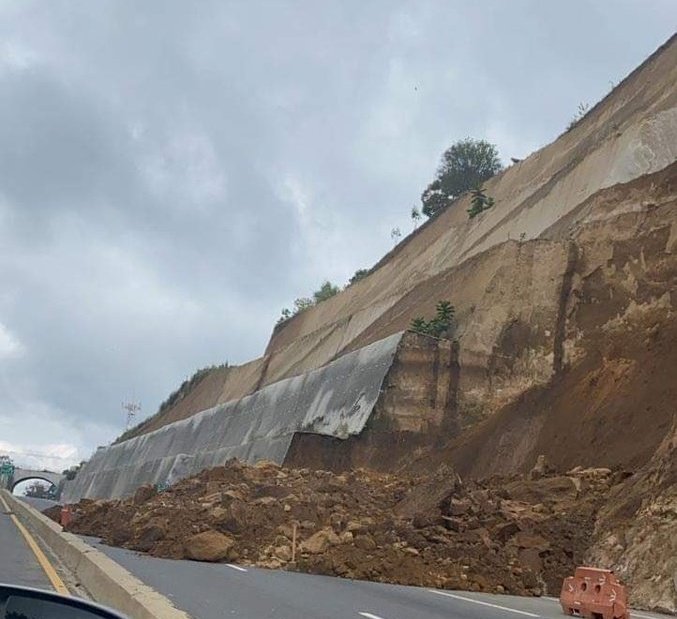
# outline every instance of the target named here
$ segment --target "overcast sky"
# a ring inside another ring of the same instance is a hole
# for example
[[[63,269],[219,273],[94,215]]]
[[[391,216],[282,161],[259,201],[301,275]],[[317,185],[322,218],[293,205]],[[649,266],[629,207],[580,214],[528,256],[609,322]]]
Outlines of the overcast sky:
[[[594,103],[671,35],[677,15],[675,0],[601,1],[317,1],[56,1],[0,0],[0,450],[10,450],[16,461],[62,468],[115,437],[124,427],[121,401],[139,399],[146,416],[197,367],[225,362],[240,363],[261,354],[281,308],[312,292],[326,278],[344,284],[356,269],[371,266],[391,246],[390,229],[412,230],[409,213],[433,173],[442,150],[467,135],[496,142],[503,160],[524,156],[557,137],[582,102]],[[53,454],[52,460],[24,454]]]

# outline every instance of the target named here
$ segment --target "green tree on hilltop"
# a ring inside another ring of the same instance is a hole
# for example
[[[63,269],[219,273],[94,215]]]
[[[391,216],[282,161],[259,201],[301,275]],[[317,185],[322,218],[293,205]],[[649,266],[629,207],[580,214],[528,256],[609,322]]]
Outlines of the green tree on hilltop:
[[[321,286],[318,290],[313,293],[314,302],[318,303],[334,296],[340,291],[339,287],[326,280]]]
[[[484,182],[500,171],[502,167],[496,146],[484,140],[477,140],[470,138],[466,138],[455,143],[443,153],[441,162],[436,173],[436,177],[424,191],[421,197],[422,205],[422,211],[426,216],[430,217],[438,213],[451,201],[465,192],[482,186]]]
[[[353,284],[367,276],[369,273],[369,269],[363,269],[358,269],[350,279],[349,281],[349,285]]]

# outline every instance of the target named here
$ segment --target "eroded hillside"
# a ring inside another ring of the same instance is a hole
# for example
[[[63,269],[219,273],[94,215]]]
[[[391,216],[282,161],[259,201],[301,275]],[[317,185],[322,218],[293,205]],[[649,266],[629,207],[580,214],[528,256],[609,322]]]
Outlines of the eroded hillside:
[[[499,475],[513,481],[514,500],[541,505],[554,497],[523,498],[530,492],[519,481],[538,459],[553,477],[562,476],[571,504],[557,513],[563,527],[584,527],[585,539],[574,551],[619,572],[631,586],[633,604],[676,611],[677,587],[673,583],[677,513],[675,502],[675,436],[677,388],[677,37],[673,37],[568,131],[552,143],[485,183],[496,205],[474,218],[468,218],[469,197],[463,196],[399,244],[362,279],[335,296],[277,325],[263,356],[244,365],[210,370],[172,397],[172,403],[114,445],[98,450],[63,492],[67,500],[128,497],[142,484],[178,484],[177,496],[200,482],[185,480],[237,458],[251,464],[264,459],[296,469],[332,471],[347,480],[359,466],[373,470],[376,481],[393,473],[421,481],[450,466],[470,485]],[[439,339],[406,331],[415,317],[432,315],[439,300],[450,300],[457,312],[453,339]],[[507,557],[536,563],[552,589],[569,563],[562,562],[548,575],[541,569],[551,548],[519,548],[496,549],[502,567]],[[578,478],[593,467],[604,480],[603,491],[586,504]],[[436,574],[430,582],[456,585],[459,574],[432,551]],[[327,563],[309,565],[308,569],[340,574],[349,563],[342,549]],[[431,539],[407,532],[421,543],[420,549],[407,538],[395,540],[400,560],[407,541],[414,564]],[[544,588],[506,573],[504,590],[533,591]],[[493,511],[473,540],[493,548],[488,531],[495,523]],[[280,560],[268,542],[255,561]],[[90,516],[100,525],[105,514],[96,507]],[[273,510],[283,509],[273,495],[265,504]],[[357,541],[345,535],[345,547],[354,553]],[[134,511],[134,500],[115,504]],[[329,526],[329,511],[317,520]],[[409,573],[392,579],[409,583]]]
[[[555,384],[552,379],[585,363],[593,367],[611,335],[642,314],[656,313],[656,321],[669,321],[674,305],[674,164],[677,153],[677,40],[673,37],[576,125],[557,140],[487,183],[487,192],[496,199],[496,206],[473,220],[467,218],[468,197],[464,197],[402,242],[363,279],[334,297],[285,321],[274,330],[264,356],[242,366],[213,370],[174,405],[141,426],[136,433],[148,432],[223,402],[235,400],[282,379],[315,369],[343,354],[407,328],[413,317],[432,314],[437,300],[450,299],[458,316],[458,381],[454,412],[460,428],[468,429],[502,411],[495,424],[502,427],[512,408],[522,409],[519,398],[534,399],[538,388]],[[500,467],[525,466],[537,448],[529,438],[515,451],[514,441],[503,439],[513,458]],[[533,421],[521,420],[521,429],[511,425],[511,432],[536,438],[544,422],[540,413]],[[630,460],[634,463],[646,458],[659,438],[655,436]],[[488,462],[474,468],[478,472],[489,472],[494,465]],[[613,370],[606,363],[600,380]],[[625,381],[633,370],[626,366],[622,374]],[[584,416],[587,405],[575,411]]]

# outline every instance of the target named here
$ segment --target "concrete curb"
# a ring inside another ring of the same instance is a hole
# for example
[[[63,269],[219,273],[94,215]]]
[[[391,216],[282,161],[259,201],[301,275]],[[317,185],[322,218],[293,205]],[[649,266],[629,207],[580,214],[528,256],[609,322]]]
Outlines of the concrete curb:
[[[166,598],[138,579],[121,566],[99,551],[83,542],[79,537],[70,533],[63,532],[62,527],[27,504],[17,499],[6,490],[1,490],[3,496],[16,516],[39,536],[79,580],[96,601],[122,612],[132,619],[191,619],[188,614],[178,609]]]

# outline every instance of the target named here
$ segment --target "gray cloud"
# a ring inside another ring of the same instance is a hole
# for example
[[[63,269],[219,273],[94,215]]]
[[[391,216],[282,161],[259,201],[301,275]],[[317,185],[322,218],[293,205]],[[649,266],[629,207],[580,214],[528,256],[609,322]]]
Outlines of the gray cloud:
[[[0,3],[0,447],[78,458],[122,430],[121,399],[137,397],[148,414],[194,368],[223,361],[242,362],[261,353],[280,307],[309,292],[326,277],[343,282],[358,268],[371,265],[390,247],[389,231],[394,225],[409,231],[408,212],[431,177],[442,149],[467,134],[496,141],[503,157],[523,156],[560,134],[581,100],[593,103],[668,37],[675,17],[674,2],[579,2],[489,1],[471,6],[463,2],[234,2],[114,1],[93,3],[72,1]]]

